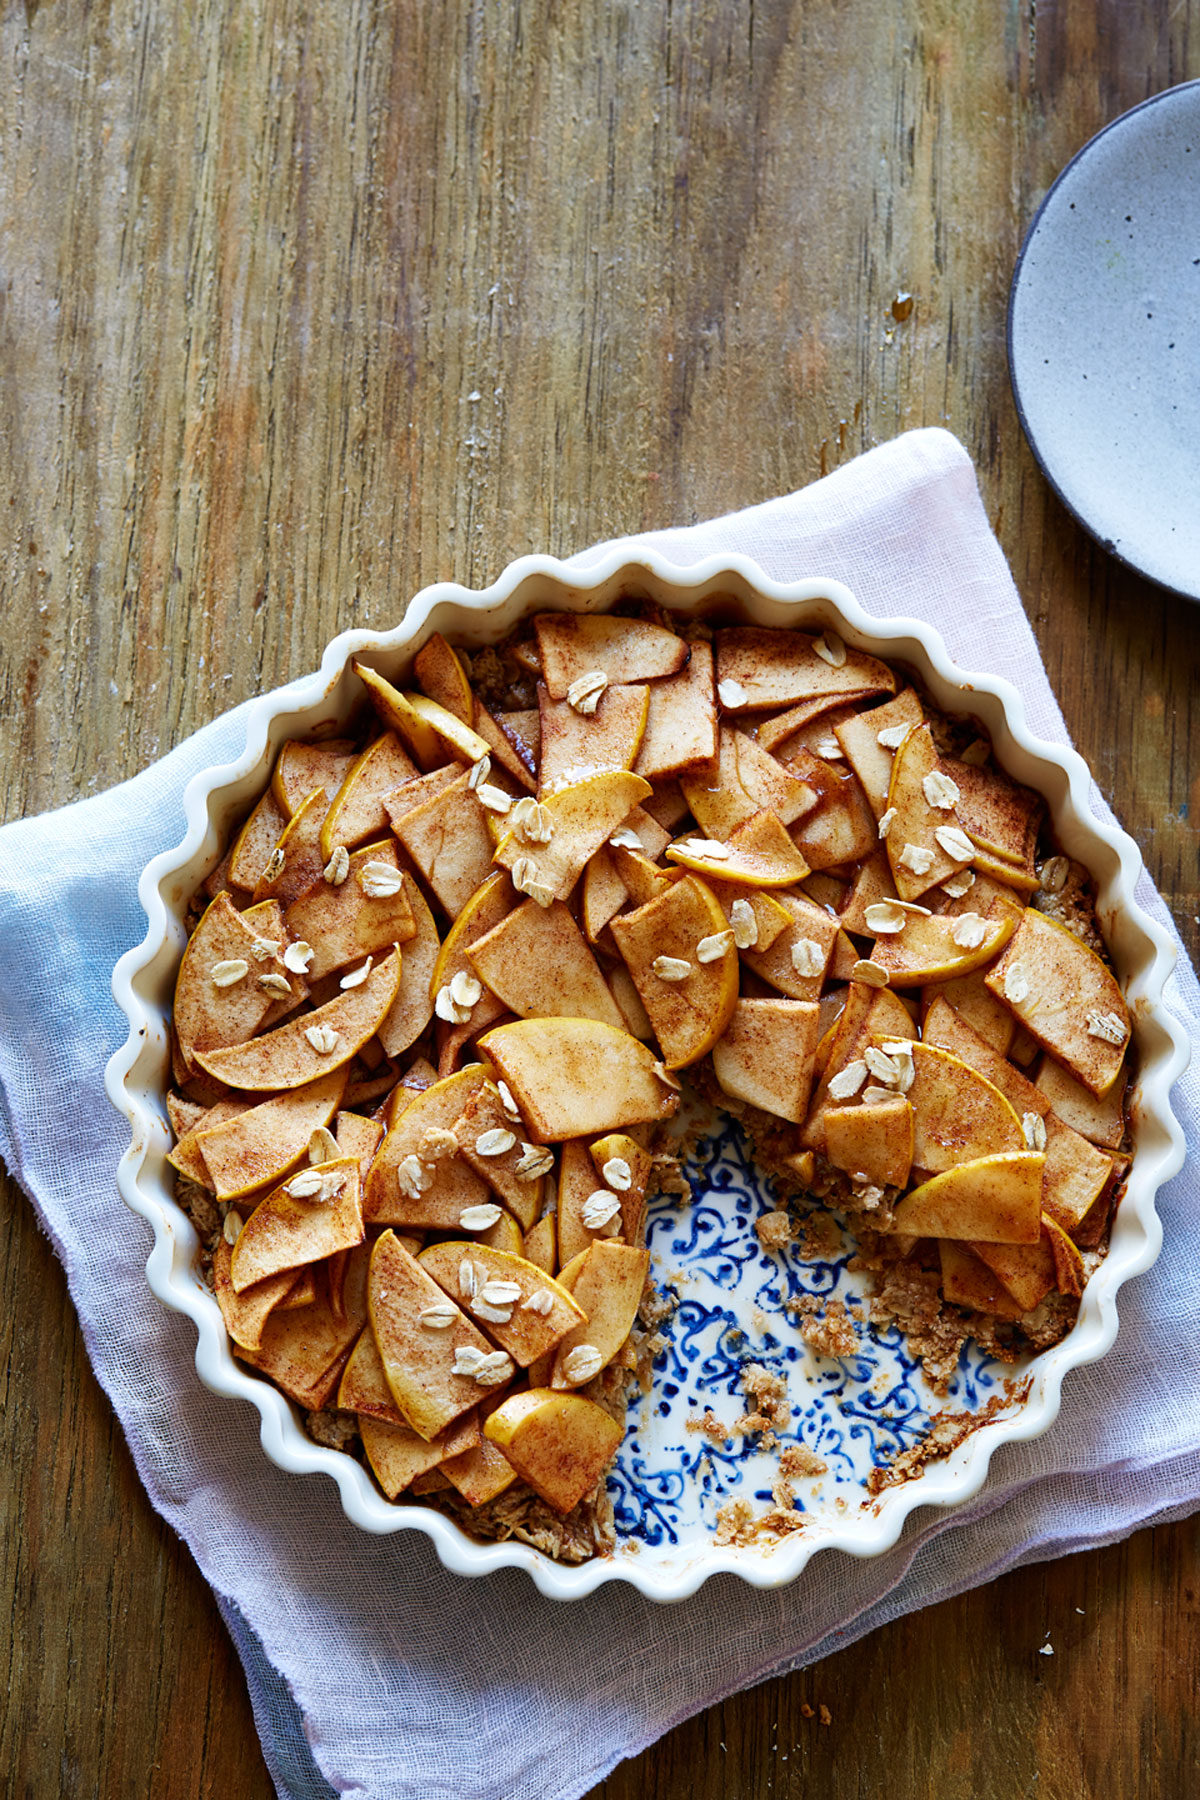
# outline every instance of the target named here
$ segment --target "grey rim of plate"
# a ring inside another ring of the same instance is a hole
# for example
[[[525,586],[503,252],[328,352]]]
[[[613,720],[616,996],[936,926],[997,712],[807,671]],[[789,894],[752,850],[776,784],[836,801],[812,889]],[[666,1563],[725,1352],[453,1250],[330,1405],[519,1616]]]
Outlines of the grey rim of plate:
[[[1034,218],[1017,262],[1009,300],[1007,335],[1010,376],[1021,425],[1045,477],[1076,520],[1121,562],[1177,595],[1200,598],[1200,80],[1164,91],[1118,118],[1089,141],[1058,176]]]

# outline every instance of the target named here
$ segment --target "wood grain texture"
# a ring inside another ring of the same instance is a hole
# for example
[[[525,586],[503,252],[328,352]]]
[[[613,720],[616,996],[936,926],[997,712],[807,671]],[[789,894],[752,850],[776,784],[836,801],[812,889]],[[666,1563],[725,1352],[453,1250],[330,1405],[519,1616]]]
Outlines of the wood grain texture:
[[[1010,272],[1028,219],[1062,163],[1104,122],[1163,87],[1200,75],[1200,0],[663,0],[662,4],[497,0],[426,4],[25,0],[0,12],[0,775],[5,818],[54,806],[128,776],[225,706],[312,666],[327,638],[351,623],[392,624],[416,588],[444,576],[481,586],[523,551],[568,552],[609,534],[701,518],[790,490],[909,426],[944,423],[966,442],[1071,729],[1196,951],[1200,847],[1200,613],[1119,569],[1083,535],[1047,488],[1020,434],[1007,381],[1003,325]],[[743,1695],[684,1727],[598,1788],[602,1800],[755,1800],[768,1795],[996,1797],[1184,1794],[1196,1765],[1197,1533],[1184,1524],[1020,1575],[892,1626],[812,1670]],[[16,1796],[269,1795],[236,1658],[188,1555],[152,1515],[84,1353],[58,1265],[15,1185],[4,1181],[2,1573],[10,1628],[0,1639],[0,1763]]]

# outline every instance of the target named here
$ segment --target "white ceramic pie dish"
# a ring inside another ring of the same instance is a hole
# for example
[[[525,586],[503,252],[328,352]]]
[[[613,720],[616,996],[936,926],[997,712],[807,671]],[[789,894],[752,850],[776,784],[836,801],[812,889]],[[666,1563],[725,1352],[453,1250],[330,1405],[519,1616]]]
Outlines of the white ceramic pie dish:
[[[915,1506],[960,1504],[979,1492],[998,1446],[1045,1432],[1057,1415],[1064,1375],[1106,1353],[1116,1337],[1118,1289],[1156,1259],[1162,1239],[1154,1202],[1157,1188],[1182,1166],[1185,1142],[1169,1106],[1169,1090],[1188,1061],[1187,1037],[1163,1003],[1163,988],[1174,962],[1174,946],[1133,898],[1141,861],[1133,840],[1091,814],[1087,766],[1075,752],[1038,740],[1029,731],[1020,694],[998,676],[968,674],[953,664],[939,635],[921,621],[873,618],[836,582],[775,583],[745,557],[725,556],[680,570],[649,550],[632,559],[618,551],[583,572],[546,557],[523,557],[483,592],[438,583],[415,597],[401,626],[390,632],[348,631],[327,646],[320,670],[250,704],[242,755],[194,777],[182,794],[183,841],[149,862],[138,884],[149,925],[143,944],[123,955],[113,974],[113,993],[130,1022],[129,1039],[107,1067],[107,1092],[131,1125],[131,1143],[117,1170],[121,1196],[155,1231],[146,1273],[154,1295],[195,1322],[197,1374],[212,1391],[256,1406],[264,1451],[284,1471],[332,1477],[349,1520],[374,1534],[414,1528],[427,1534],[445,1566],[465,1576],[523,1567],[546,1596],[570,1600],[616,1579],[659,1601],[682,1600],[715,1573],[732,1573],[759,1587],[777,1587],[794,1580],[818,1547],[871,1557],[892,1547]],[[769,1545],[718,1547],[702,1523],[654,1547],[631,1543],[612,1557],[567,1567],[522,1542],[478,1543],[429,1505],[388,1503],[356,1459],[313,1443],[283,1393],[234,1358],[217,1303],[199,1274],[197,1234],[173,1198],[164,1094],[169,1072],[169,1013],[188,897],[217,863],[231,826],[266,785],[276,749],[286,738],[345,721],[362,692],[348,660],[363,656],[393,681],[407,674],[413,656],[434,630],[470,647],[499,640],[527,613],[548,608],[602,612],[631,593],[685,614],[731,598],[757,624],[836,629],[851,646],[910,665],[945,712],[974,714],[991,735],[997,760],[1012,776],[1043,793],[1061,848],[1090,868],[1098,883],[1098,913],[1134,1018],[1136,1073],[1132,1104],[1136,1153],[1106,1259],[1087,1286],[1076,1325],[1062,1342],[1028,1362],[1026,1395],[913,1480],[850,1508],[839,1503],[814,1512],[806,1528]]]

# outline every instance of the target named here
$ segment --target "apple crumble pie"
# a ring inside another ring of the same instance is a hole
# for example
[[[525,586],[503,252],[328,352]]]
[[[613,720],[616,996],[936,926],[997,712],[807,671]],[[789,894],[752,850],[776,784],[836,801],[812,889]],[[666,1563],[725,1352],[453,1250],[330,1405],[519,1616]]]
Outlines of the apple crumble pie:
[[[604,1477],[621,1440],[630,1391],[649,1391],[670,1307],[650,1282],[644,1220],[656,1193],[687,1191],[667,1129],[686,1088],[739,1121],[778,1197],[755,1226],[764,1252],[819,1255],[842,1220],[872,1285],[867,1310],[832,1298],[788,1302],[789,1327],[818,1357],[851,1357],[873,1325],[897,1325],[935,1391],[945,1392],[968,1338],[1009,1363],[1064,1336],[1105,1245],[1129,1159],[1124,1099],[1131,1020],[1097,926],[1091,878],[1048,840],[1040,797],[1006,777],[974,722],[944,716],[902,671],[823,634],[671,618],[636,602],[608,616],[541,613],[499,646],[469,652],[431,635],[402,687],[356,663],[364,701],[347,737],[284,743],[266,790],[193,904],[173,1009],[172,1165],[236,1354],[296,1402],[316,1440],[363,1459],[389,1500],[439,1506],[478,1537],[519,1537],[569,1562],[610,1551],[616,1537]],[[779,1376],[748,1362],[740,1433],[776,1444],[790,1414]],[[795,1529],[791,1484],[825,1468],[811,1450],[784,1446],[769,1528]],[[717,1541],[741,1543],[764,1524],[738,1499],[722,1510]],[[894,1478],[959,1440],[950,1422]],[[694,1425],[715,1444],[731,1435],[709,1412]]]

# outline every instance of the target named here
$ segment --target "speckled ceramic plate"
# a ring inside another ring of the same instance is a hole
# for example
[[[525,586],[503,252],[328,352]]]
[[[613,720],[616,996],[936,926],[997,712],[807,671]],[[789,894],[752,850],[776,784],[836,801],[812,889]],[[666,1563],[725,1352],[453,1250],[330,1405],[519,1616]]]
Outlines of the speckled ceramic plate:
[[[1057,178],[1033,221],[1016,267],[1009,305],[1008,346],[1013,390],[1024,430],[1046,477],[1077,520],[1121,561],[1181,596],[1200,597],[1200,81],[1167,90],[1114,121],[1087,144]]]

